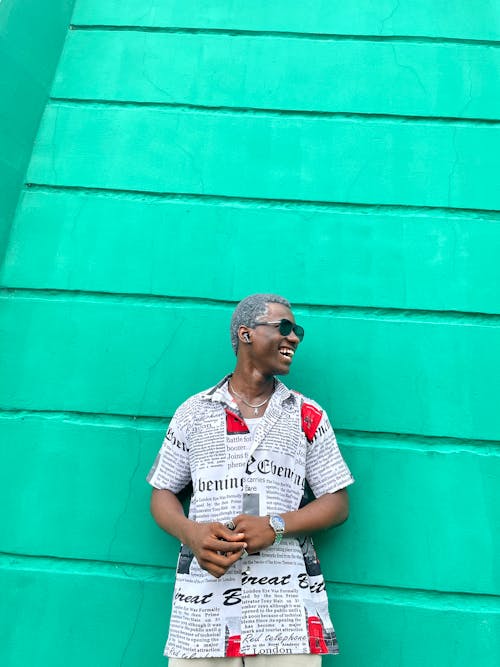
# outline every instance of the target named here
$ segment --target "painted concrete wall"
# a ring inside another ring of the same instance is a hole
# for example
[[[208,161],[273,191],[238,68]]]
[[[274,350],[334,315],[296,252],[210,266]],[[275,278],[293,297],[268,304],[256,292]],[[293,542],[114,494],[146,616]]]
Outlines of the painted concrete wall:
[[[497,3],[401,2],[224,2],[78,0],[31,160],[2,273],[0,416],[0,488],[1,536],[0,661],[13,667],[36,663],[53,667],[161,665],[177,546],[148,519],[148,489],[144,480],[172,412],[183,398],[219,379],[232,365],[227,328],[234,302],[251,291],[274,290],[291,298],[308,333],[289,384],[317,398],[329,410],[345,455],[356,477],[350,522],[319,539],[342,655],[324,662],[342,667],[498,666],[500,659],[500,576],[498,568],[500,511],[500,414],[498,407],[500,322],[499,127],[500,9]]]
[[[40,119],[45,107],[73,8],[74,0],[52,0],[42,3],[38,0],[1,0],[0,5],[0,262],[3,257],[10,227],[27,168]]]

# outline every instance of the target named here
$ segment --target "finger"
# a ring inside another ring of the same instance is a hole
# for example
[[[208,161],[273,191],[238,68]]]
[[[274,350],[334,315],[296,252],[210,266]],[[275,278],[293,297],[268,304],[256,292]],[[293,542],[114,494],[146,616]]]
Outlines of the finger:
[[[202,559],[202,566],[204,569],[215,568],[221,568],[225,571],[235,562],[240,558],[242,554],[242,550],[234,553],[230,553],[222,555],[219,553],[208,552]]]
[[[233,543],[239,543],[244,542],[246,538],[245,533],[240,531],[240,532],[232,534],[228,538],[224,538],[225,541]]]
[[[237,524],[235,521],[235,528],[233,534],[245,534],[246,532],[247,524],[244,520],[240,520]]]
[[[234,525],[237,526],[239,522],[243,520],[244,518],[248,516],[248,514],[238,514],[238,516],[235,516],[233,520]]]
[[[202,555],[202,559],[208,561],[222,565],[227,562],[227,559],[231,559],[234,557],[235,560],[241,556],[243,549],[247,548],[246,545],[240,547],[240,548],[233,551],[227,550],[225,546],[221,548],[220,543],[218,550],[204,550]]]
[[[219,539],[223,539],[227,541],[240,541],[244,539],[244,534],[239,531],[231,530],[226,526],[222,524],[218,523],[213,525],[213,535]]]
[[[212,552],[237,552],[246,547],[247,542],[245,541],[231,542],[218,539],[212,539],[206,541],[203,546],[205,550],[206,549]]]
[[[213,546],[218,544],[218,548],[221,549],[221,543],[234,545],[235,544],[240,544],[246,541],[245,534],[239,533],[234,537],[230,539],[226,539],[222,536],[208,535],[201,542],[202,546],[209,546],[209,548],[213,548]]]
[[[229,541],[233,541],[241,538],[242,536],[237,532],[232,529],[228,528],[226,524],[220,523],[211,523],[210,526],[210,534],[221,539]]]
[[[242,558],[244,553],[247,553],[245,548],[244,550],[244,548],[232,554],[227,554],[226,558],[226,562],[227,566],[228,567],[234,563],[241,558]]]
[[[215,577],[218,578],[225,574],[228,569],[238,560],[242,557],[244,557],[245,550],[233,554],[229,554],[226,556],[219,556],[217,554],[201,561],[200,566]]]
[[[220,567],[219,567],[211,565],[204,568],[204,569],[216,578],[219,578],[225,574],[226,570]]]
[[[235,526],[235,532],[246,532],[253,527],[261,526],[263,518],[251,515],[242,514],[232,520]],[[267,520],[264,521],[267,522]]]

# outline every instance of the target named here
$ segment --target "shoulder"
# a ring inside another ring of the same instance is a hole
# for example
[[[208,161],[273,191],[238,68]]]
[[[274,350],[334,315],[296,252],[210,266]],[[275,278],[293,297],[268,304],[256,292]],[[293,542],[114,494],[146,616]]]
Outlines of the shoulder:
[[[190,422],[195,418],[197,419],[202,418],[206,414],[213,412],[214,405],[217,401],[214,402],[213,397],[220,385],[219,384],[199,392],[189,397],[180,404],[176,410],[174,415],[174,419]]]
[[[329,424],[328,417],[324,409],[314,400],[298,392],[293,391],[297,398],[300,407],[301,423],[302,429],[309,442],[312,442],[318,434],[319,425]]]
[[[302,411],[308,411],[317,412],[322,414],[326,414],[325,410],[318,402],[296,390],[291,390],[291,392],[295,397],[298,405]]]

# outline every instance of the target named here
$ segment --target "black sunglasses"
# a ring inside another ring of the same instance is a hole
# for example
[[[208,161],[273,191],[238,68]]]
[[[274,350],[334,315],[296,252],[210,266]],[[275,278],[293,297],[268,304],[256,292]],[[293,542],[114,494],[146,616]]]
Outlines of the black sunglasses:
[[[287,336],[293,331],[296,335],[300,342],[304,337],[304,331],[303,327],[294,323],[287,319],[283,318],[283,319],[275,321],[263,322],[257,322],[254,328],[258,326],[265,325],[279,325],[279,331],[282,336]]]

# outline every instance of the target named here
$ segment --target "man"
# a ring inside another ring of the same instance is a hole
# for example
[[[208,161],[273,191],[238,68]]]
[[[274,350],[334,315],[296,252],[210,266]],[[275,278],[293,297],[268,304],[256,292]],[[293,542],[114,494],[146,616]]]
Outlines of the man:
[[[324,581],[309,533],[342,523],[348,516],[347,486],[354,481],[339,451],[327,415],[316,403],[286,388],[275,376],[287,374],[305,330],[295,322],[289,302],[276,294],[252,294],[237,305],[231,320],[231,341],[237,357],[235,371],[211,389],[189,398],[175,413],[148,480],[153,488],[151,507],[154,518],[161,527],[181,541],[169,636],[165,649],[171,667],[269,667],[320,666],[322,653],[338,653],[334,629],[330,620]],[[188,519],[176,495],[191,482],[193,487]],[[304,493],[310,489],[315,497],[304,503]]]

